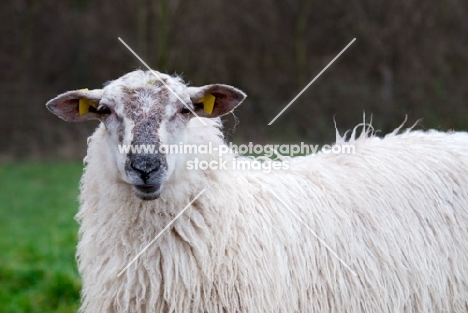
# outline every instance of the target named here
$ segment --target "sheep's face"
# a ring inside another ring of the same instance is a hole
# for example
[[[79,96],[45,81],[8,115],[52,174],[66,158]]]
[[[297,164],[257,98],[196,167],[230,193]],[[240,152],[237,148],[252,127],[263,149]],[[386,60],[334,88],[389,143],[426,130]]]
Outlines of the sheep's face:
[[[245,94],[231,86],[217,84],[200,87],[187,87],[181,79],[156,72],[133,71],[106,85],[103,89],[69,91],[47,102],[48,109],[66,121],[84,121],[97,118],[105,125],[108,148],[112,153],[117,171],[122,180],[131,185],[136,196],[144,200],[158,199],[165,182],[174,170],[176,157],[161,151],[160,147],[164,145],[178,144],[184,138],[186,125],[191,118],[201,117],[215,118],[230,112],[245,99]]]

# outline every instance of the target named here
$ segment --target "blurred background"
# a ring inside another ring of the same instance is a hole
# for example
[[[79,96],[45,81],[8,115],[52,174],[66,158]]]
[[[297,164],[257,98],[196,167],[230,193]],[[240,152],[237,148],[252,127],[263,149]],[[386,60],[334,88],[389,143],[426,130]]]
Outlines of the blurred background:
[[[324,143],[334,141],[334,119],[341,133],[363,121],[363,112],[368,120],[372,117],[374,127],[383,133],[394,130],[408,115],[408,126],[421,119],[419,128],[468,130],[468,1],[464,0],[346,0],[315,1],[309,0],[240,0],[236,1],[216,0],[183,1],[179,0],[106,0],[92,1],[12,0],[3,2],[0,10],[0,204],[0,312],[72,312],[76,310],[79,296],[79,280],[73,257],[77,226],[73,219],[77,206],[78,182],[86,149],[86,138],[98,124],[67,124],[48,112],[43,104],[60,93],[77,88],[99,88],[104,83],[143,66],[116,38],[121,37],[152,67],[162,72],[180,75],[191,85],[223,83],[238,87],[248,94],[248,98],[233,116],[226,117],[226,133],[230,141],[259,143],[292,142]],[[330,62],[354,38],[358,40],[271,126],[266,126],[296,94]]]
[[[363,111],[369,119],[371,115],[376,128],[386,132],[400,125],[407,114],[410,123],[422,118],[421,128],[467,129],[468,59],[468,2],[463,0],[428,1],[424,0],[375,1],[371,0],[327,1],[297,0],[230,1],[214,0],[186,1],[114,0],[36,1],[18,0],[4,3],[1,10],[0,65],[2,72],[0,79],[0,159],[82,159],[85,153],[85,139],[97,125],[92,123],[77,125],[66,124],[47,112],[44,106],[46,101],[64,91],[86,87],[95,88],[130,71],[144,66],[116,39],[120,36],[153,68],[163,72],[180,75],[190,84],[226,83],[236,86],[248,93],[248,99],[235,113],[240,123],[234,132],[235,119],[231,116],[226,119],[230,140],[259,142],[288,141],[328,142],[334,139],[334,117],[340,130],[347,130],[362,121]],[[340,52],[354,37],[358,40],[271,126],[266,126],[288,102]]]

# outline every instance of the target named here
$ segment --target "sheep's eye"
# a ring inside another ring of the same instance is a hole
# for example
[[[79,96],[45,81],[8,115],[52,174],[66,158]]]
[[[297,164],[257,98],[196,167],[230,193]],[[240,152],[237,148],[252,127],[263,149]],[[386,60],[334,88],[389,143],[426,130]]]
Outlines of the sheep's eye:
[[[191,113],[191,111],[187,108],[189,107],[185,106],[181,109],[180,113],[185,114]]]
[[[97,113],[101,115],[106,115],[111,113],[111,109],[108,107],[104,105],[100,105],[97,109]]]

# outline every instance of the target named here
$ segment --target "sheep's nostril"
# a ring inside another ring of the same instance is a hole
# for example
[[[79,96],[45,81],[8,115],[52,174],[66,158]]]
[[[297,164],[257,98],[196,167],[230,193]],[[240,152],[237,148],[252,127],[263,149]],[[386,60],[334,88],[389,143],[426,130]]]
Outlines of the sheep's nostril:
[[[131,162],[130,165],[132,169],[138,172],[142,179],[146,182],[152,172],[158,171],[161,165],[161,161],[157,159],[150,160],[136,159]]]

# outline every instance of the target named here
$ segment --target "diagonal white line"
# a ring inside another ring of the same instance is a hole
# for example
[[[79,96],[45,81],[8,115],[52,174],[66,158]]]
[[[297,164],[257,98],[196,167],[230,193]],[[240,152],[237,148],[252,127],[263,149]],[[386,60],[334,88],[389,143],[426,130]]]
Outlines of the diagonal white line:
[[[194,112],[192,108],[181,99],[177,93],[170,88],[161,78],[157,72],[156,72],[148,66],[146,62],[138,56],[138,54],[125,43],[124,40],[119,37],[117,38],[145,67],[167,88],[175,97],[189,109],[191,113],[195,115],[201,122],[202,124],[206,126],[207,124]]]
[[[116,276],[119,277],[147,250],[167,229],[184,213],[199,196],[206,191],[207,188],[203,189],[198,195],[194,197],[194,199],[190,201],[184,209],[176,216],[174,218],[171,222],[167,224],[167,225],[164,229],[160,231],[156,237],[148,243],[146,247],[132,259],[132,261],[128,263],[128,265]]]
[[[289,106],[291,106],[293,102],[295,102],[300,95],[317,79],[318,79],[323,72],[343,53],[356,39],[357,38],[354,38],[335,58],[314,78],[306,87],[301,90],[295,98],[290,101],[290,102],[268,125],[270,125],[283,113],[287,110]]]
[[[284,205],[286,209],[290,211],[295,218],[313,234],[327,249],[330,253],[338,259],[342,265],[346,267],[354,276],[357,276],[356,272],[352,270],[350,266],[349,266],[331,249],[324,240],[319,237],[316,233],[316,232],[311,229],[295,212],[291,209],[289,207],[279,196],[272,192],[273,195]]]

